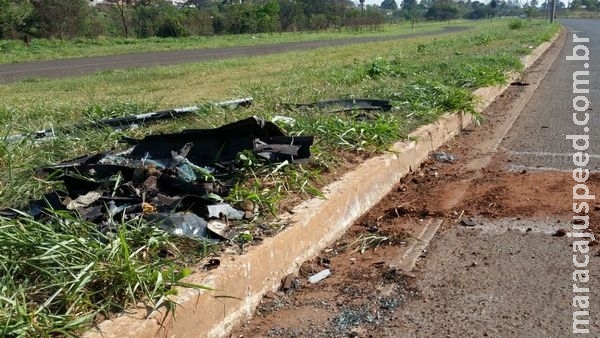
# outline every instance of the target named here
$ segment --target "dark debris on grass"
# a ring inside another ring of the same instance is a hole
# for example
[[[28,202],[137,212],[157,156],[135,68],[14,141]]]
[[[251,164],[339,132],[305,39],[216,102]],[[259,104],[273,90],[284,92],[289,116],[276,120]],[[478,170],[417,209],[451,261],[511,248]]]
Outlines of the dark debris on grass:
[[[178,235],[209,238],[214,240],[231,239],[227,232],[228,221],[253,218],[253,208],[239,210],[223,202],[236,182],[238,169],[251,157],[256,161],[268,163],[289,163],[307,161],[310,157],[310,147],[314,141],[312,136],[287,136],[273,123],[256,117],[252,117],[212,129],[202,129],[186,130],[179,133],[147,136],[143,139],[123,139],[133,147],[123,152],[104,152],[88,155],[54,165],[41,168],[36,172],[38,176],[59,179],[64,183],[65,191],[54,191],[45,195],[42,199],[31,202],[28,210],[24,212],[8,208],[0,211],[0,216],[12,218],[27,214],[35,219],[42,219],[57,210],[68,210],[75,213],[84,220],[99,224],[104,231],[114,230],[120,221],[142,218]]]

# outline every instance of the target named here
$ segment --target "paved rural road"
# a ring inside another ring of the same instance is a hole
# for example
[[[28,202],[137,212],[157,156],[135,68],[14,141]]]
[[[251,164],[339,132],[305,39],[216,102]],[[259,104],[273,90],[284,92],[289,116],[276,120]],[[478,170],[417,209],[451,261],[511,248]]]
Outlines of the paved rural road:
[[[416,284],[426,302],[410,302],[400,313],[399,318],[402,328],[385,329],[381,336],[414,337],[574,337],[572,320],[573,312],[574,284],[589,288],[591,292],[578,294],[590,296],[590,321],[588,337],[600,337],[600,266],[595,247],[590,248],[590,280],[586,283],[573,281],[573,238],[550,236],[560,229],[573,231],[568,211],[560,217],[558,210],[548,210],[548,216],[538,216],[528,220],[527,213],[536,213],[525,200],[536,197],[535,189],[541,195],[545,195],[564,196],[565,210],[571,209],[573,180],[570,176],[574,168],[572,143],[564,135],[583,134],[583,127],[577,127],[572,121],[573,73],[578,70],[590,70],[589,84],[580,88],[589,88],[590,114],[590,161],[586,168],[598,172],[600,168],[600,117],[598,113],[600,98],[600,21],[562,20],[567,32],[565,43],[546,76],[498,148],[507,155],[503,170],[516,173],[527,172],[531,181],[538,175],[553,175],[528,186],[526,191],[508,194],[513,200],[513,205],[501,199],[505,189],[516,191],[516,186],[500,185],[487,190],[486,195],[493,197],[490,204],[499,203],[505,211],[513,207],[508,217],[488,219],[480,218],[476,227],[456,226],[440,233],[430,247],[424,260],[419,264],[422,274]],[[573,33],[590,40],[586,44],[590,52],[589,68],[584,68],[584,61],[569,61],[565,58],[573,52]],[[539,195],[538,209],[550,209],[551,202]],[[478,184],[499,179],[485,172]],[[509,178],[517,185],[518,173]],[[590,223],[597,224],[598,219],[590,215]]]
[[[299,50],[307,50],[319,48],[371,42],[378,42],[412,38],[419,36],[431,36],[467,30],[470,27],[458,26],[449,26],[440,31],[407,34],[393,36],[352,38],[294,42],[265,45],[242,46],[206,49],[127,54],[123,55],[104,56],[21,63],[0,65],[0,83],[7,83],[28,78],[56,78],[81,75],[107,70],[171,65],[245,56],[257,56]]]
[[[586,168],[596,172],[600,170],[600,122],[597,104],[600,100],[600,21],[563,20],[567,35],[565,43],[547,74],[500,145],[499,152],[507,152],[503,170],[514,185],[527,184],[528,180],[517,183],[519,173],[526,172],[531,182],[541,175],[549,175],[524,189],[509,185],[494,185],[499,179],[486,172],[477,184],[494,180],[484,196],[492,196],[490,204],[502,204],[499,213],[505,212],[505,217],[488,219],[480,218],[476,227],[456,226],[438,234],[420,265],[422,274],[416,284],[426,302],[410,302],[401,312],[399,318],[404,327],[385,330],[382,336],[429,337],[574,337],[572,320],[573,312],[574,284],[589,288],[589,293],[578,293],[590,296],[590,320],[588,337],[600,337],[600,279],[597,248],[590,248],[590,280],[586,283],[573,280],[573,238],[551,236],[559,229],[573,231],[569,211],[573,201],[571,193],[574,182],[570,174],[574,168],[572,143],[564,135],[582,134],[584,129],[573,124],[573,72],[580,70],[590,70],[589,83],[579,88],[590,88],[590,93],[584,95],[590,100],[590,120],[587,125],[590,129],[590,161]],[[585,44],[590,52],[589,68],[584,68],[584,61],[569,61],[565,58],[573,52],[573,33],[590,40]],[[552,202],[540,195],[552,196],[564,202],[566,213],[551,209]],[[547,210],[547,216],[537,214],[532,220],[528,215],[536,212],[535,208]],[[539,203],[533,207],[524,200],[539,198]],[[512,204],[499,197],[505,194],[513,200]],[[590,223],[597,224],[598,219],[590,214]],[[503,190],[520,191],[511,194]]]
[[[590,51],[589,69],[585,69],[582,61],[567,61],[566,57],[572,54],[573,48],[576,44],[569,38],[548,74],[512,129],[502,146],[511,151],[514,170],[572,169],[573,165],[572,158],[573,147],[571,141],[565,139],[565,135],[573,135],[582,133],[581,127],[577,127],[572,121],[573,78],[573,72],[586,70],[590,72],[589,80],[590,86],[582,86],[590,89],[590,93],[586,95],[591,104],[589,109],[590,119],[588,126],[590,130],[590,149],[591,159],[588,168],[595,171],[600,171],[600,106],[600,43],[600,21],[570,20],[562,20],[561,23],[571,32],[578,32],[578,36],[591,38],[589,42],[585,44]]]
[[[600,236],[600,203],[589,199],[589,229],[576,231],[573,222],[573,147],[564,135],[583,133],[583,127],[576,128],[572,120],[573,71],[584,70],[584,61],[566,61],[574,48],[573,33],[588,38],[590,82],[587,97],[590,102],[590,161],[585,168],[595,171],[586,182],[593,194],[600,194],[600,146],[598,110],[600,77],[600,21],[564,20],[566,40],[561,37],[539,64],[527,71],[521,80],[530,86],[512,86],[485,111],[487,123],[459,135],[441,149],[459,156],[459,162],[447,164],[432,161],[405,179],[349,230],[363,234],[365,227],[376,225],[377,231],[403,228],[423,221],[422,217],[440,217],[445,222],[412,271],[399,278],[390,256],[397,255],[390,246],[352,256],[336,250],[354,239],[351,234],[323,252],[313,265],[326,260],[333,274],[318,286],[304,285],[296,291],[268,295],[262,302],[255,317],[235,330],[232,337],[442,337],[459,338],[468,337],[531,338],[554,337],[600,337],[600,251],[596,242],[589,243],[588,262],[578,270],[589,270],[589,280],[575,274],[574,255],[579,263],[585,261],[584,254],[574,250],[575,239],[564,234],[574,232],[589,236],[588,231]],[[589,296],[589,318],[588,326],[581,322],[577,328],[589,330],[589,334],[573,335],[573,313],[580,309],[573,306],[575,296]],[[457,219],[471,220],[461,224]]]

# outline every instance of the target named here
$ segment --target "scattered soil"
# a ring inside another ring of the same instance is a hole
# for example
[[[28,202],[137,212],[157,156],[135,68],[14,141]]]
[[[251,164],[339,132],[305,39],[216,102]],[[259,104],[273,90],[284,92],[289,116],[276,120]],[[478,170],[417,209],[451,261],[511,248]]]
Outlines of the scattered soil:
[[[417,292],[408,286],[407,277],[397,271],[389,269],[385,263],[386,257],[391,251],[384,248],[368,255],[353,254],[343,242],[316,259],[305,263],[301,268],[298,276],[294,275],[286,277],[294,281],[291,288],[282,287],[282,291],[267,294],[256,311],[257,324],[245,331],[244,336],[249,337],[265,336],[270,337],[316,337],[345,335],[359,324],[366,328],[371,325],[375,325],[381,321],[391,321],[394,317],[394,309],[417,296]],[[332,276],[315,284],[308,283],[308,277],[328,267],[332,270]],[[364,280],[372,282],[370,287],[363,287]]]
[[[421,168],[405,178],[376,206],[360,218],[338,242],[322,252],[320,257],[303,265],[298,276],[288,277],[295,280],[295,287],[282,289],[265,297],[251,320],[236,329],[230,337],[376,337],[374,330],[381,325],[395,327],[397,308],[408,301],[421,299],[420,291],[415,287],[412,273],[395,270],[394,264],[402,247],[413,236],[410,232],[415,223],[434,217],[446,217],[445,227],[453,227],[459,219],[502,219],[508,217],[514,219],[550,219],[554,222],[568,223],[572,215],[572,174],[560,172],[528,172],[514,173],[503,171],[501,165],[504,157],[500,153],[489,167],[479,172],[463,172],[459,164],[442,164],[429,161]],[[592,206],[589,211],[591,228],[600,235],[600,228],[594,220],[600,219],[600,206]],[[331,269],[331,276],[315,284],[309,284],[308,277],[324,269]],[[388,238],[360,254],[360,245],[366,242],[367,236]],[[600,189],[600,175],[593,173],[587,183],[592,191]],[[445,147],[449,152],[455,144],[467,140],[464,136]]]
[[[442,217],[458,219],[459,214],[463,217],[480,216],[490,219],[509,217],[516,215],[526,218],[546,218],[550,216],[566,219],[572,217],[572,195],[573,179],[571,173],[561,172],[507,172],[502,169],[507,163],[499,153],[490,166],[478,172],[461,172],[460,165],[448,164],[440,165],[431,161],[418,171],[406,177],[381,203],[362,217],[358,224],[367,225],[382,217],[386,219],[407,215],[417,218],[434,217]],[[600,187],[600,174],[593,173],[586,183],[592,192]],[[597,206],[591,206],[589,215],[593,218],[600,216]]]

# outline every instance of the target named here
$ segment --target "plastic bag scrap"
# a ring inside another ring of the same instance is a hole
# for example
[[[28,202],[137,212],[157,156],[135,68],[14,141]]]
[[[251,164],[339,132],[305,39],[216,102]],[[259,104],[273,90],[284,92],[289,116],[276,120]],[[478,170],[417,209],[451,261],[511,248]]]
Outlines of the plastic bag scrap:
[[[252,213],[236,209],[230,205],[222,202],[233,185],[232,180],[237,169],[239,154],[245,151],[253,152],[256,156],[272,163],[285,162],[289,163],[305,161],[310,158],[310,147],[313,143],[313,136],[294,137],[286,136],[274,123],[254,117],[250,117],[218,128],[186,130],[179,133],[147,136],[143,139],[123,139],[133,147],[123,152],[103,152],[84,156],[54,165],[40,168],[36,174],[40,177],[51,176],[62,180],[66,191],[56,191],[46,194],[42,199],[32,201],[27,212],[7,208],[0,211],[0,217],[18,217],[27,214],[37,219],[45,217],[49,210],[67,210],[77,213],[82,219],[99,224],[101,231],[111,231],[117,222],[141,217],[174,234],[218,240],[227,238],[227,221],[252,217]]]

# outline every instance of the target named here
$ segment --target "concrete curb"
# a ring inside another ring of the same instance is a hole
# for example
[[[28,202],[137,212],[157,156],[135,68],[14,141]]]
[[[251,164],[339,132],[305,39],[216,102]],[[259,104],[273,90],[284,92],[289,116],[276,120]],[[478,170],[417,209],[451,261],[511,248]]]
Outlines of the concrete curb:
[[[246,255],[223,257],[220,267],[212,272],[198,272],[188,278],[187,282],[213,286],[217,291],[203,292],[190,289],[181,289],[175,301],[180,305],[176,309],[174,318],[163,311],[155,311],[149,315],[145,308],[134,309],[115,319],[102,322],[95,328],[85,333],[84,337],[223,337],[237,324],[251,315],[265,293],[278,289],[283,277],[298,270],[302,263],[313,258],[323,249],[338,239],[357,218],[380,201],[402,177],[427,159],[429,153],[443,144],[472,122],[471,116],[460,113],[447,113],[436,122],[420,128],[411,134],[411,142],[397,142],[390,152],[368,160],[324,189],[326,199],[311,199],[296,207],[293,214],[285,216],[290,226],[274,237],[265,239],[259,246],[251,247]],[[474,92],[480,99],[476,108],[480,112],[509,86],[505,85],[479,89]],[[550,41],[542,44],[522,60],[527,69],[552,45],[558,35]],[[509,84],[519,75],[511,74]]]

